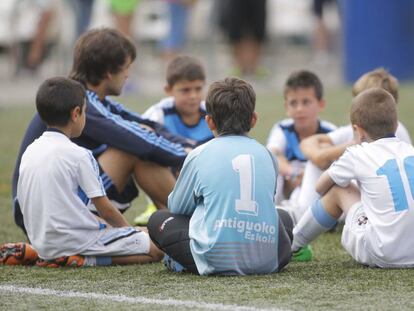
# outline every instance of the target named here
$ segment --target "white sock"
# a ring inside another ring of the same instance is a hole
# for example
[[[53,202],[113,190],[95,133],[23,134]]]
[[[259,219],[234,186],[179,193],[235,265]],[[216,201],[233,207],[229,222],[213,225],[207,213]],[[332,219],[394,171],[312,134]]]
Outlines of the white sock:
[[[337,222],[337,220],[327,213],[325,209],[322,204],[321,200],[317,200],[305,213],[294,228],[293,233],[292,251],[296,251],[300,248],[307,245],[322,233],[327,231],[335,226]]]
[[[85,258],[84,265],[82,265],[86,267],[89,266],[96,266],[96,257],[94,256],[85,256]]]

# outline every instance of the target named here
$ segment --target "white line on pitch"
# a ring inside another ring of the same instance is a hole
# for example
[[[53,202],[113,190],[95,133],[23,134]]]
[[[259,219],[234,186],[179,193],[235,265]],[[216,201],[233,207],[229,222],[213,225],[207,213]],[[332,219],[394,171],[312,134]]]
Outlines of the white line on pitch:
[[[136,304],[164,305],[167,306],[180,306],[188,308],[199,308],[213,310],[225,310],[248,311],[248,310],[255,311],[269,310],[278,311],[283,311],[280,309],[264,309],[247,306],[234,305],[217,303],[210,303],[187,300],[165,299],[157,299],[142,297],[130,297],[123,295],[110,295],[99,293],[55,290],[44,288],[32,288],[9,285],[0,285],[0,291],[15,293],[22,293],[34,295],[49,296],[68,298],[75,298],[90,299],[102,301],[102,300],[125,303]]]

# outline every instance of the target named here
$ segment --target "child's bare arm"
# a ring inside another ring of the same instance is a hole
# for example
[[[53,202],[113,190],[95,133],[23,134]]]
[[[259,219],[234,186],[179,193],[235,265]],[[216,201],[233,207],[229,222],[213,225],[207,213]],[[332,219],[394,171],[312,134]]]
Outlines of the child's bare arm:
[[[288,176],[290,176],[292,172],[292,169],[290,164],[286,157],[284,156],[282,152],[281,152],[276,148],[272,148],[274,147],[270,148],[269,148],[271,152],[275,157],[277,160],[278,164],[279,174],[285,177]]]
[[[317,134],[309,137],[303,140],[300,145],[302,151],[306,158],[307,158],[319,168],[322,170],[326,170],[331,164],[341,156],[347,147],[354,144],[353,141],[349,143],[337,145],[333,145],[331,140],[329,136],[325,134]]]
[[[322,197],[333,185],[334,187],[335,183],[328,173],[328,171],[325,171],[320,177],[316,185],[316,190]]]
[[[125,227],[129,226],[128,222],[127,221],[123,215],[119,212],[119,210],[114,207],[106,196],[101,196],[103,197],[96,197],[91,199],[97,210],[100,216],[109,224],[114,227]]]

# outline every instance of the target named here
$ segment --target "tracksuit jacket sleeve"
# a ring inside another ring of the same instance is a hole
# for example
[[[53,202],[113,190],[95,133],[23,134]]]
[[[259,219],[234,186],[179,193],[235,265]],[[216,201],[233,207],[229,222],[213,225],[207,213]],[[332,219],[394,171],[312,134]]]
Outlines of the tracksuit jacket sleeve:
[[[137,123],[146,125],[152,128],[157,134],[162,136],[168,140],[172,142],[180,144],[185,147],[195,148],[195,143],[186,138],[182,136],[171,133],[168,129],[161,124],[157,122],[144,118],[137,113],[125,108],[119,103],[112,101],[109,102],[110,110],[119,115],[125,120],[132,121],[138,122]]]
[[[113,105],[107,100],[104,105],[93,92],[88,91],[88,104],[86,112],[86,124],[82,135],[97,142],[126,152],[134,155],[144,160],[149,160],[165,166],[177,166],[182,164],[186,156],[186,152],[181,144],[175,143],[156,133],[142,128],[139,123],[138,115],[134,116],[118,105]]]

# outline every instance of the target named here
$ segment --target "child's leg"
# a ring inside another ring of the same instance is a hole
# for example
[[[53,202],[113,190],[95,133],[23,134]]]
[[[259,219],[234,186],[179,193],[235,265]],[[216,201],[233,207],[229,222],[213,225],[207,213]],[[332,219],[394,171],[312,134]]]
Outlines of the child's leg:
[[[279,218],[279,229],[278,254],[279,270],[288,264],[291,258],[292,254],[291,249],[291,245],[293,238],[292,232],[293,228],[293,222],[288,212],[281,209],[277,209],[278,214]]]
[[[79,254],[85,256],[85,266],[92,265],[107,265],[116,264],[120,265],[131,264],[141,264],[160,261],[164,255],[162,251],[157,248],[154,243],[151,242],[148,233],[138,228],[128,227],[121,228],[111,228],[103,229],[105,232],[96,243],[90,246]]]
[[[294,237],[291,250],[296,251],[300,248],[308,244],[315,239],[322,233],[330,229],[336,225],[338,219],[344,211],[345,214],[351,206],[360,200],[360,193],[356,186],[351,183],[348,187],[342,188],[338,186],[334,186],[320,199],[314,202],[314,204],[307,210],[294,229],[293,232]]]
[[[110,178],[120,192],[124,189],[131,175],[133,175],[138,184],[151,198],[157,206],[159,208],[165,208],[167,201],[168,195],[172,190],[175,183],[175,179],[170,170],[166,167],[161,166],[153,162],[143,161],[132,155],[117,149],[109,148],[103,154],[99,156],[98,161],[105,172]]]
[[[189,226],[190,217],[186,216],[173,214],[166,210],[161,210],[154,213],[149,220],[147,228],[151,238],[158,247],[163,250],[166,254],[186,268],[187,271],[198,274],[198,271],[196,266],[190,249]]]
[[[170,168],[161,166],[153,162],[138,160],[134,168],[134,176],[138,184],[142,189],[151,199],[154,203],[159,209],[166,208],[168,196],[172,191],[175,184],[176,180],[171,171]]]
[[[283,188],[284,190],[284,178],[283,176],[279,174],[277,178],[276,192],[275,201],[276,205],[280,205],[281,202],[285,199],[284,197],[284,193]]]
[[[124,256],[120,256],[112,257],[112,264],[117,265],[139,264],[151,263],[152,262],[157,262],[161,260],[164,254],[151,240],[150,242],[150,249],[148,254],[138,255]]]
[[[66,267],[77,267],[100,266],[119,265],[142,264],[160,261],[165,254],[160,250],[151,242],[147,233],[131,227],[126,228],[109,228],[101,239],[87,249],[81,252],[81,254],[61,257],[50,260],[39,259],[35,264],[39,267],[47,267],[51,268]]]
[[[305,166],[301,187],[300,193],[297,202],[298,204],[297,209],[295,212],[296,219],[299,220],[304,214],[309,206],[314,202],[321,196],[316,192],[315,187],[316,183],[323,172],[315,165],[310,161],[308,161]]]

